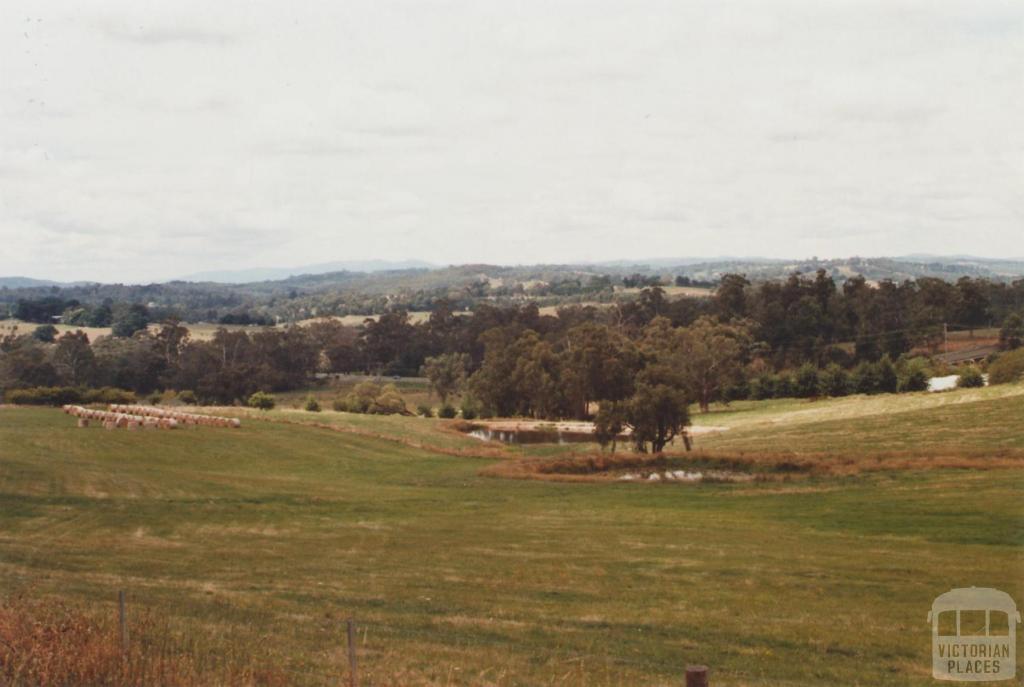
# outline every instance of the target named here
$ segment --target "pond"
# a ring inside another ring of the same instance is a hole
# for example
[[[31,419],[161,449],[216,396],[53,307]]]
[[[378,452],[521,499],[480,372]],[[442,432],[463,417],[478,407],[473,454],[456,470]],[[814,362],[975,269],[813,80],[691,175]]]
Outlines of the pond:
[[[485,441],[499,441],[503,443],[515,445],[524,444],[560,444],[583,443],[596,443],[593,433],[588,432],[557,430],[559,429],[500,430],[483,427],[474,427],[466,433],[470,436]]]

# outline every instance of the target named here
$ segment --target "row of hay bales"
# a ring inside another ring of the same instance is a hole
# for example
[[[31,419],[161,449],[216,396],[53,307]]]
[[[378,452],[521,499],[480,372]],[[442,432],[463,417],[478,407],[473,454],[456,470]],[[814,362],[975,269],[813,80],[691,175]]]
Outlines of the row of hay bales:
[[[170,418],[153,418],[125,413],[91,409],[73,405],[66,405],[62,407],[64,413],[78,417],[77,427],[88,427],[91,421],[101,422],[104,428],[109,429],[124,428],[130,430],[159,428],[164,429],[174,429],[178,427],[178,421]]]
[[[172,419],[181,424],[201,425],[210,426],[239,428],[241,424],[239,419],[210,415],[191,413],[152,406],[110,404],[109,409],[113,412],[126,413],[141,416],[146,418],[165,419]]]
[[[148,406],[142,406],[111,404],[108,410],[97,410],[75,405],[66,405],[62,408],[65,413],[77,417],[79,427],[88,427],[91,420],[99,422],[107,429],[125,428],[129,430],[144,429],[175,429],[184,425],[200,425],[226,427],[241,427],[238,419],[172,411]]]

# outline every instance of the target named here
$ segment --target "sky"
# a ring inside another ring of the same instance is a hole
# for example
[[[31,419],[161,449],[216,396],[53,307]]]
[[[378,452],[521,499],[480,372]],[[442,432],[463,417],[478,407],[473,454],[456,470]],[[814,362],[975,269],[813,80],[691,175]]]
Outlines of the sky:
[[[0,276],[150,282],[202,271],[375,259],[514,264],[705,256],[834,257],[923,253],[1024,257],[1024,3],[1019,0],[522,0],[312,1],[3,0],[0,4]]]

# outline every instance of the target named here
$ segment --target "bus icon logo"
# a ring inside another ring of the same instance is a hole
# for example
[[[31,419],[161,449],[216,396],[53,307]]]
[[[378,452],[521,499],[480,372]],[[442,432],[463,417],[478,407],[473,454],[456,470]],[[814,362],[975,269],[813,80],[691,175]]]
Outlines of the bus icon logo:
[[[1016,624],[1022,621],[1012,597],[997,589],[972,587],[955,589],[940,595],[934,600],[928,619],[932,626],[933,678],[940,680],[973,682],[1013,679],[1015,675]]]

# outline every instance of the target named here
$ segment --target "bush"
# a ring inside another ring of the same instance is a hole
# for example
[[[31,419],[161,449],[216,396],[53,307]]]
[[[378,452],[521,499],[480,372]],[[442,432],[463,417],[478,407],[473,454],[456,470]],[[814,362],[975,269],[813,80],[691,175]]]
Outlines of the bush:
[[[888,354],[885,354],[875,365],[878,376],[878,391],[882,393],[897,393],[899,382],[896,368]]]
[[[727,404],[734,401],[747,399],[751,397],[751,390],[750,381],[743,379],[726,387],[722,395],[722,401]]]
[[[898,391],[902,393],[926,391],[928,388],[929,380],[928,361],[923,358],[917,357],[906,360],[901,360],[898,369],[899,376]]]
[[[349,408],[347,400],[345,397],[338,397],[333,400],[332,405],[333,410],[340,412],[349,412]]]
[[[999,334],[1000,346],[1003,350],[1007,350],[1011,351],[1020,348],[1024,342],[1024,321],[1019,314],[1013,313],[1006,317],[1004,321]]]
[[[429,418],[433,417],[433,409],[429,405],[423,404],[419,404],[417,407],[417,414],[423,417]]]
[[[409,414],[403,398],[394,384],[382,385],[369,381],[358,384],[348,396],[335,402],[335,409],[355,413],[378,414]]]
[[[33,387],[29,388],[11,390],[6,393],[6,402],[19,405],[61,406],[67,404],[88,404],[95,403],[102,404],[119,403],[128,404],[136,402],[136,398],[134,392],[108,387],[97,389],[80,389],[72,387]]]
[[[147,400],[149,404],[155,406],[160,404],[163,399],[162,393],[156,392],[149,396]]]
[[[462,399],[460,405],[460,411],[461,417],[465,420],[471,420],[476,418],[479,413],[479,406],[475,399],[471,395],[467,394]]]
[[[906,372],[904,376],[900,379],[898,390],[900,393],[927,391],[929,386],[929,377],[926,371],[921,368],[912,368]]]
[[[807,363],[800,367],[796,375],[795,382],[795,393],[797,397],[804,398],[810,398],[816,396],[820,393],[820,382],[818,369],[813,364]]]
[[[764,400],[773,398],[775,395],[776,379],[773,375],[767,374],[763,374],[752,381],[750,387],[750,398],[757,400]]]
[[[136,402],[136,395],[131,391],[110,387],[104,387],[99,389],[88,389],[82,395],[82,401],[86,403],[117,404],[132,404]]]
[[[274,396],[268,393],[261,391],[257,391],[250,396],[247,402],[248,406],[254,408],[261,410],[269,410],[274,408],[276,404],[276,400]]]
[[[51,324],[44,324],[35,328],[32,334],[33,338],[41,342],[50,343],[54,342],[58,334],[57,328]]]
[[[438,413],[438,417],[444,419],[452,419],[456,417],[457,413],[456,409],[450,404],[445,404],[439,408]]]
[[[22,389],[16,389],[5,392],[5,402],[18,405],[58,406],[83,402],[82,391],[71,387],[34,387]]]
[[[985,381],[980,370],[972,366],[963,370],[958,377],[957,384],[957,388],[976,388],[985,386]]]
[[[779,375],[775,380],[774,398],[791,398],[795,396],[795,381],[792,375],[785,373]]]
[[[1024,349],[1019,349],[1014,351],[1001,354],[996,359],[989,367],[989,384],[995,384],[1012,383],[1024,380]]]
[[[194,405],[198,402],[194,391],[190,390],[183,390],[177,393],[177,400],[186,405]]]
[[[831,397],[840,397],[845,396],[850,393],[851,385],[850,374],[836,363],[832,363],[821,373],[820,380],[821,392]]]
[[[880,392],[880,381],[877,367],[873,363],[865,362],[860,362],[854,369],[851,375],[851,387],[855,393],[866,394],[875,394]]]
[[[309,397],[306,401],[304,407],[305,410],[311,412],[321,412],[321,406],[317,400],[313,397]]]

